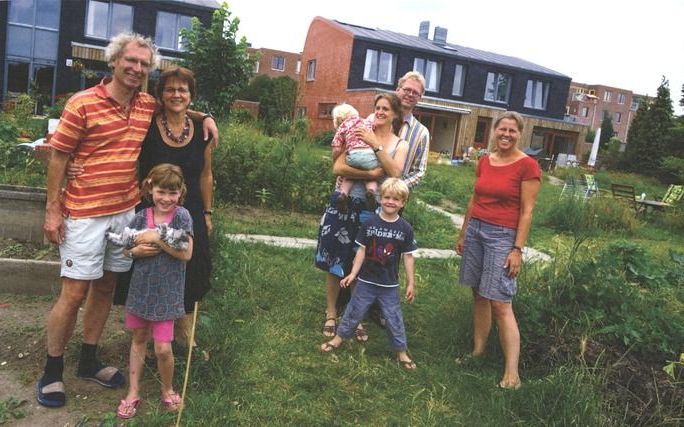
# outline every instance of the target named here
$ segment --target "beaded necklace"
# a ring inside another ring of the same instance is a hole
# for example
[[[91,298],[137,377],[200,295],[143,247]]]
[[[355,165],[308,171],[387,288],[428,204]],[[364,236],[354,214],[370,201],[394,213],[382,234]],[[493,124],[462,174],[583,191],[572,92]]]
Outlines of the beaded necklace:
[[[163,113],[161,118],[161,122],[165,132],[166,136],[174,143],[179,145],[184,144],[190,133],[190,122],[189,118],[187,114],[184,115],[184,124],[182,132],[179,136],[175,136],[169,127],[167,117],[165,113]]]

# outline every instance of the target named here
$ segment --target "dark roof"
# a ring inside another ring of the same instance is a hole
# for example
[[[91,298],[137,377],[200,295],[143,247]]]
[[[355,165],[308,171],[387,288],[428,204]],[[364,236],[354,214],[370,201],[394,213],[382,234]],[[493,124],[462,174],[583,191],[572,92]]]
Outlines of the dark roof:
[[[172,2],[183,3],[200,7],[214,9],[218,9],[220,6],[218,0],[171,0]]]
[[[352,33],[355,38],[381,42],[394,45],[401,47],[405,47],[409,46],[413,48],[452,57],[470,59],[475,61],[511,67],[549,75],[570,78],[564,74],[519,58],[494,53],[453,44],[448,42],[443,46],[437,45],[431,40],[381,29],[374,29],[345,23],[338,21],[334,21]]]

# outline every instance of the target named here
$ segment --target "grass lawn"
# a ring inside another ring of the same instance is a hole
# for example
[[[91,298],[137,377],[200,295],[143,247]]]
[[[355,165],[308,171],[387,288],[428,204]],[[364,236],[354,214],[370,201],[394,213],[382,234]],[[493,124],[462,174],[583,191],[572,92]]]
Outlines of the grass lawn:
[[[206,425],[389,425],[497,425],[514,423],[595,425],[603,423],[602,402],[596,396],[592,382],[578,371],[562,369],[540,375],[523,369],[525,385],[516,393],[494,388],[501,375],[501,357],[493,340],[490,355],[477,365],[458,366],[453,359],[470,349],[470,293],[454,284],[458,266],[455,261],[418,260],[417,300],[404,308],[410,351],[418,366],[417,372],[406,372],[399,367],[389,349],[384,331],[374,324],[369,325],[370,340],[365,346],[351,341],[333,354],[321,354],[317,347],[325,340],[321,333],[324,316],[324,274],[312,267],[312,251],[280,249],[258,244],[240,244],[219,240],[217,250],[214,290],[209,294],[198,332],[200,345],[212,355],[209,361],[194,360],[188,405],[183,417],[186,424],[202,423]],[[137,421],[142,425],[166,425],[142,414]]]

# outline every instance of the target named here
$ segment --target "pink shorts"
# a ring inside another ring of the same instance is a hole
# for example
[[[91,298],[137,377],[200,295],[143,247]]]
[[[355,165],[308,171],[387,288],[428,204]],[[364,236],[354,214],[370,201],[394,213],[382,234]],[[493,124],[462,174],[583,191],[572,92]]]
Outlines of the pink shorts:
[[[155,342],[172,342],[174,335],[174,320],[152,321],[144,319],[129,312],[126,312],[125,317],[125,327],[128,329],[137,329],[148,328],[152,331],[152,336]]]

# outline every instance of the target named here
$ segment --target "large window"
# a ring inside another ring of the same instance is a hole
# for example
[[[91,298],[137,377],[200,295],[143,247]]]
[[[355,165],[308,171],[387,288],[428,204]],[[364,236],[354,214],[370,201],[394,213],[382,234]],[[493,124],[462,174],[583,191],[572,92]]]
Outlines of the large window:
[[[441,63],[426,59],[417,57],[414,60],[413,70],[421,73],[425,77],[426,83],[425,91],[438,92],[441,72]]]
[[[311,81],[315,80],[316,72],[316,61],[315,59],[313,60],[309,60],[307,66],[307,73],[306,77],[307,81]]]
[[[130,5],[108,1],[94,0],[88,0],[87,9],[85,36],[103,39],[108,39],[117,34],[123,32],[132,31],[133,15],[133,7]]]
[[[620,104],[625,104],[625,100],[626,98],[625,94],[621,93],[618,93],[617,96],[617,103]]]
[[[191,17],[189,16],[166,12],[160,11],[157,14],[156,30],[155,35],[155,42],[159,47],[167,49],[180,51],[184,49],[182,37],[180,35],[180,30],[183,28],[191,28]]]
[[[547,108],[547,103],[550,85],[549,83],[537,80],[528,80],[527,82],[525,99],[524,104],[525,108],[530,108],[544,110]]]
[[[456,96],[462,96],[464,88],[465,80],[465,69],[463,65],[457,64],[455,67],[455,71],[452,92],[452,94]]]
[[[379,50],[367,49],[366,54],[363,79],[367,81],[376,82],[387,84],[394,84],[394,72],[396,61],[396,55],[392,53]]]
[[[608,91],[606,91],[605,93],[604,91],[604,96],[603,100],[606,102],[610,102],[612,98],[612,92]]]
[[[44,104],[50,104],[54,91],[55,69],[58,47],[61,0],[12,0],[8,5],[7,28],[7,44],[4,81],[0,82],[4,93],[8,93],[11,97],[21,93],[27,93],[32,85],[36,92],[35,95],[39,98],[38,113]]]
[[[508,103],[509,101],[512,80],[511,76],[505,73],[501,73],[489,72],[487,78],[485,90],[484,99],[489,101],[501,103]]]
[[[271,68],[274,70],[280,71],[284,71],[285,69],[285,57],[281,56],[274,56],[273,55],[272,60]]]
[[[614,122],[617,123],[621,123],[622,113],[620,112],[615,112],[614,115]]]

